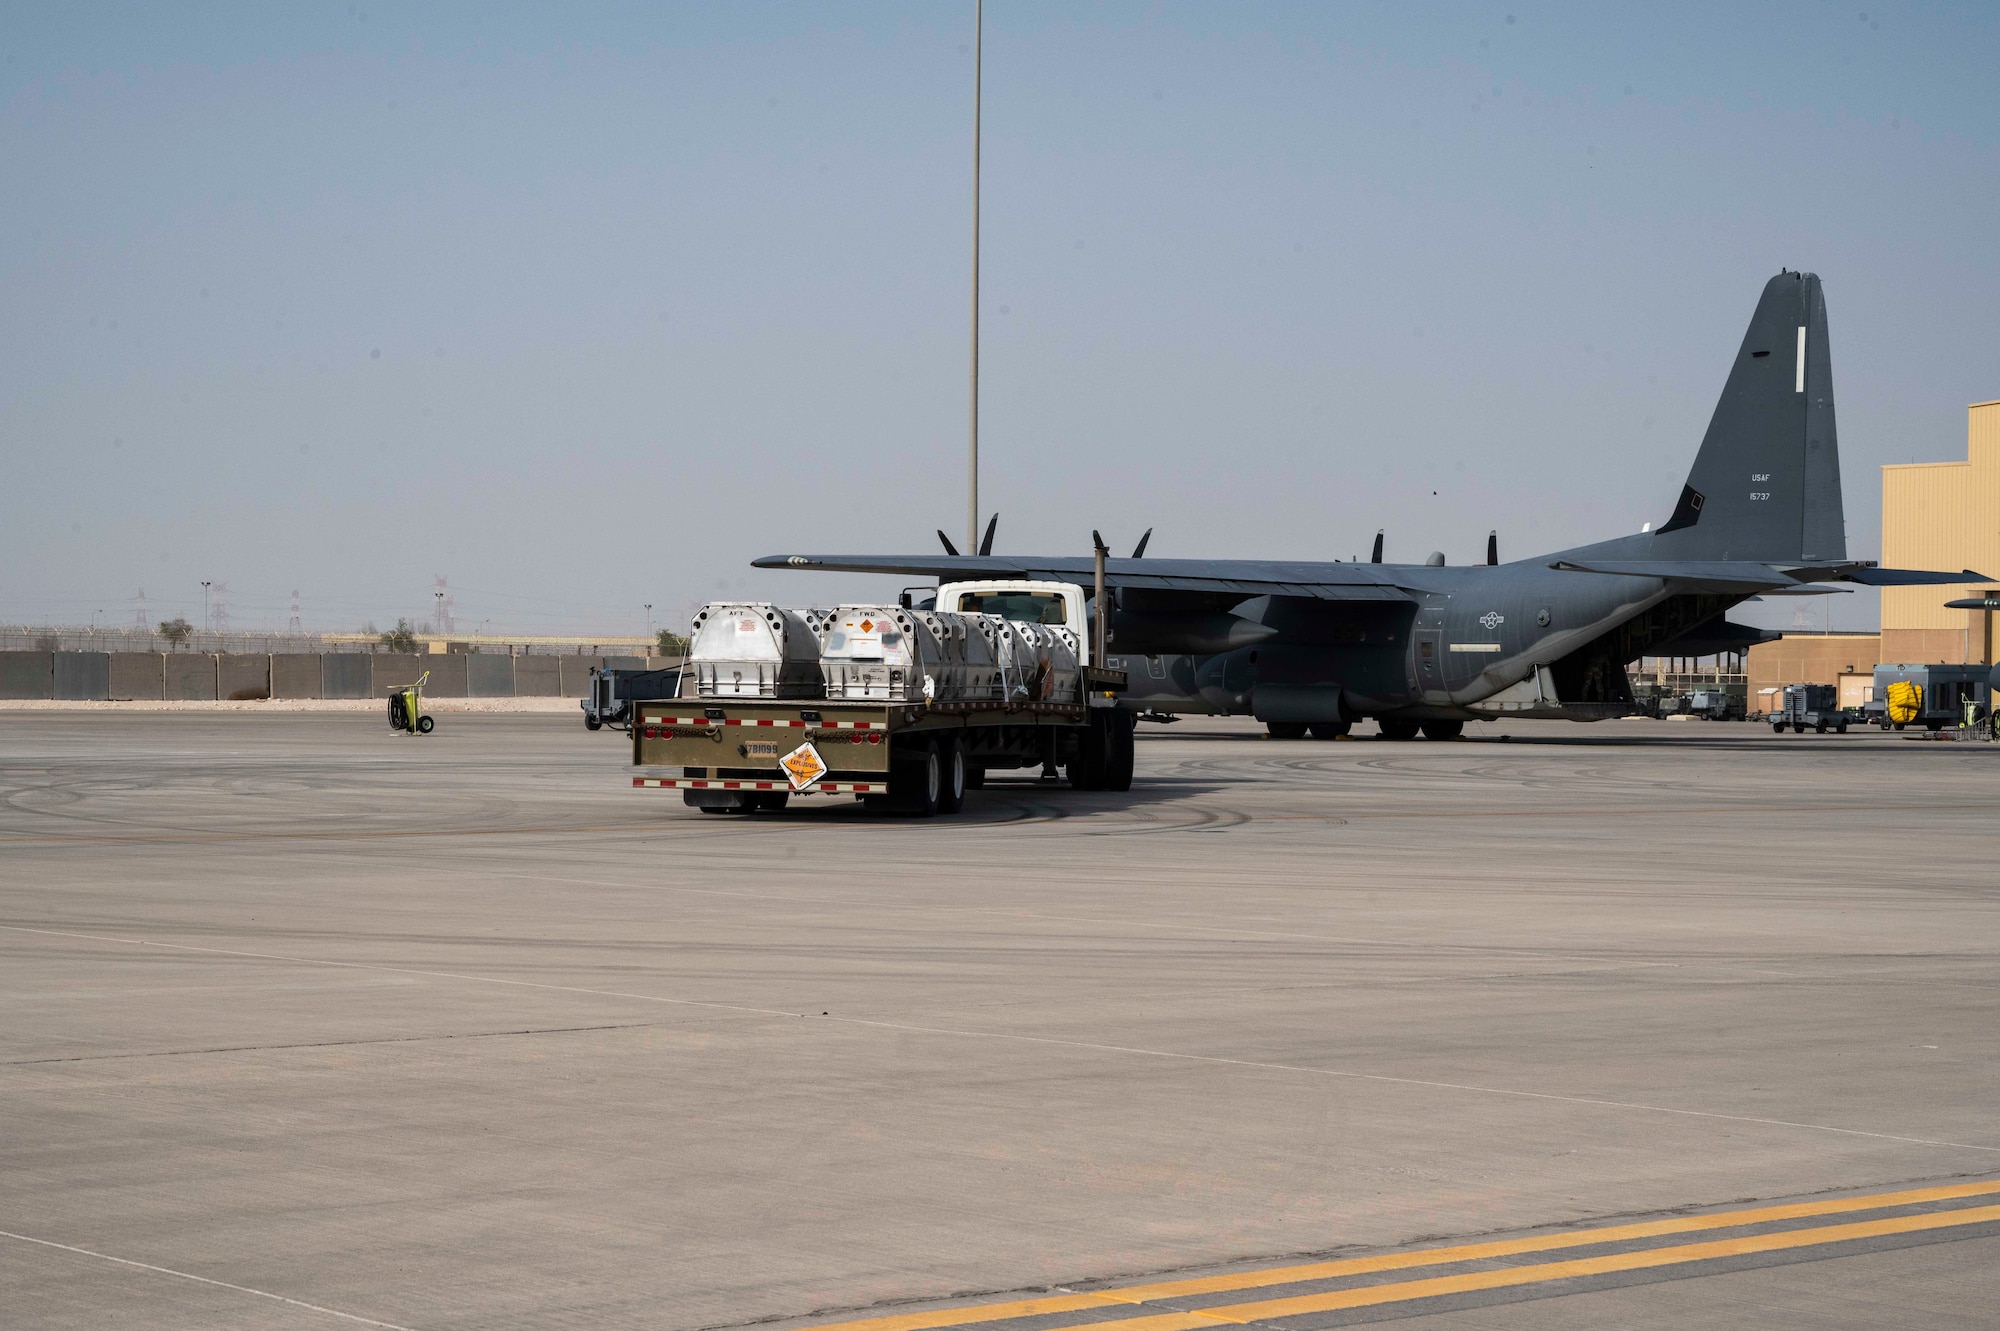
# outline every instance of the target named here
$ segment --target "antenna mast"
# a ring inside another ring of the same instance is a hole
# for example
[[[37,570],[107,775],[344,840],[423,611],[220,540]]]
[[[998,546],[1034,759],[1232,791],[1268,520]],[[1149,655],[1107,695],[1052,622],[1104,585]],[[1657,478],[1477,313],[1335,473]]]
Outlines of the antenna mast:
[[[975,112],[973,153],[970,394],[969,413],[969,475],[967,551],[978,551],[979,487],[979,313],[981,95],[983,20],[983,0],[975,0]]]

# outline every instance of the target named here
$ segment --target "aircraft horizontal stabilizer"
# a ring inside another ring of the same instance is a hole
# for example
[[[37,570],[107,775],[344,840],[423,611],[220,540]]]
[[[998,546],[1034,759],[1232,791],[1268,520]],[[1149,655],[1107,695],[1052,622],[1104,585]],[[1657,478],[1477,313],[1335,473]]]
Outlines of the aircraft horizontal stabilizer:
[[[1933,585],[1953,585],[1967,583],[1988,584],[1995,580],[1968,569],[1955,572],[1892,569],[1864,566],[1840,575],[1844,580],[1870,586],[1885,587]]]
[[[1587,563],[1559,560],[1548,566],[1556,570],[1619,576],[1647,577],[1746,589],[1783,587],[1793,582],[1795,578],[1767,564],[1750,561],[1650,560],[1646,561],[1591,561]]]

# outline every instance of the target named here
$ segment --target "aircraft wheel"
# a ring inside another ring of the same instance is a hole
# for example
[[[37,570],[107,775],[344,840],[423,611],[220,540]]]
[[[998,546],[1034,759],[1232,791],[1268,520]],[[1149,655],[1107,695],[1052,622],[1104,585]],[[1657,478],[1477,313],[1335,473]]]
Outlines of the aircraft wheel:
[[[1410,720],[1386,717],[1377,719],[1381,737],[1388,740],[1405,741],[1414,739],[1420,731],[1419,723]]]
[[[942,736],[936,741],[941,770],[938,812],[947,815],[956,814],[963,808],[967,769],[961,744],[957,736]]]
[[[1344,721],[1311,722],[1309,729],[1313,738],[1323,740],[1332,740],[1348,736],[1352,728],[1352,723]]]
[[[1461,737],[1464,724],[1460,719],[1421,722],[1421,729],[1425,738],[1432,740],[1451,740]]]
[[[1280,740],[1296,740],[1305,738],[1308,731],[1308,723],[1296,722],[1274,722],[1267,722],[1267,731],[1270,738]]]

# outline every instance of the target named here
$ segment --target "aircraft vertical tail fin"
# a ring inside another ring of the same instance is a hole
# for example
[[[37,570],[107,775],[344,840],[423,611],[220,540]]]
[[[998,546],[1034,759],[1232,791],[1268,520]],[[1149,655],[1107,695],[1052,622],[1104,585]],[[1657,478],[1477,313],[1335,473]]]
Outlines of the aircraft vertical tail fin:
[[[1653,533],[1651,554],[1658,559],[1747,560],[1786,563],[1842,560],[1847,557],[1825,304],[1818,276],[1786,271],[1766,284],[1673,515]]]

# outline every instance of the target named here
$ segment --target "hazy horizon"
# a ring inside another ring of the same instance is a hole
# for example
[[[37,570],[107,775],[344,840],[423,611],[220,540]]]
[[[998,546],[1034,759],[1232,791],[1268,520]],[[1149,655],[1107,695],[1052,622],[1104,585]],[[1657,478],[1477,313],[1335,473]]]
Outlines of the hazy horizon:
[[[224,584],[236,628],[283,628],[296,588],[305,629],[334,632],[429,615],[436,576],[449,578],[461,631],[639,633],[721,595],[803,604],[894,593],[894,580],[749,570],[751,557],[788,551],[918,553],[964,533],[973,7],[965,4],[370,8],[10,6],[0,28],[0,265],[1,623],[130,623],[142,587],[150,620],[202,617],[202,579]],[[1477,562],[1494,527],[1505,559],[1633,531],[1670,512],[1762,283],[1785,266],[1825,279],[1852,556],[1879,553],[1880,464],[1964,457],[1966,404],[2000,396],[2000,277],[1991,258],[2000,180],[2000,104],[1989,88],[2000,17],[1981,7],[1597,8],[995,3],[985,13],[982,508],[1001,513],[998,550],[1083,554],[1096,527],[1123,553],[1150,526],[1156,555],[1348,559],[1385,527],[1390,560]],[[1873,595],[1808,602],[1812,626],[1871,627]],[[1798,602],[1739,609],[1743,622],[1790,626]]]

